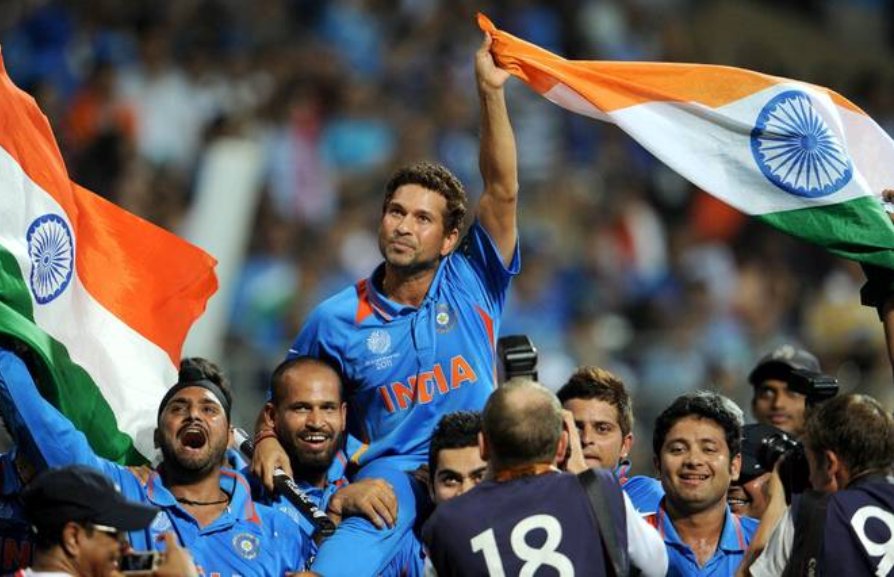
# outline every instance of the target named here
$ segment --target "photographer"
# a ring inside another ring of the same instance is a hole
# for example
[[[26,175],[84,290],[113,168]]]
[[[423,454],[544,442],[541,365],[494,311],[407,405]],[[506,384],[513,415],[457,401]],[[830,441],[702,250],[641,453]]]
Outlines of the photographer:
[[[792,385],[792,377],[799,371],[808,371],[819,374],[820,364],[816,357],[808,351],[787,344],[778,347],[762,357],[748,378],[754,389],[751,408],[755,420],[759,423],[776,427],[798,438],[803,432],[806,402],[804,391],[798,391]]]
[[[760,424],[750,424],[743,427],[742,452],[742,464],[739,478],[731,483],[727,496],[728,505],[734,514],[761,520],[769,503],[769,489],[773,465],[779,457],[795,447],[796,443],[781,430],[771,426]]]
[[[37,545],[32,568],[15,575],[73,575],[81,577],[100,577],[128,570],[121,566],[125,531],[141,530],[147,528],[159,512],[159,508],[126,499],[106,476],[91,468],[79,465],[43,471],[23,492],[22,497],[25,511],[33,526]],[[165,534],[166,552],[161,554],[162,563],[150,569],[153,575],[195,577],[197,572],[187,551],[178,545],[174,533]]]
[[[891,466],[894,461],[894,419],[873,398],[863,395],[847,395],[829,400],[810,413],[806,426],[804,446],[813,491],[795,498],[788,509],[782,508],[781,484],[774,478],[770,505],[782,511],[781,520],[770,537],[765,550],[761,554],[759,545],[751,553],[760,554],[750,567],[744,566],[741,573],[757,576],[798,575],[815,574],[840,574],[891,575],[894,568],[894,480],[891,476]],[[775,525],[778,514],[767,514],[762,521],[761,532]]]

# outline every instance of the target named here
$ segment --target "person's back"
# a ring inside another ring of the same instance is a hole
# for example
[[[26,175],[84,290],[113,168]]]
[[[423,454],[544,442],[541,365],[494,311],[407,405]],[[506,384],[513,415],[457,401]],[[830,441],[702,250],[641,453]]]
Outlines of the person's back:
[[[832,494],[828,500],[826,525],[824,533],[824,575],[862,574],[894,575],[894,476],[877,474],[857,480],[846,489]]]
[[[426,526],[424,538],[438,576],[512,575],[537,574],[541,571],[552,570],[545,574],[573,575],[577,573],[595,576],[610,574],[600,539],[600,531],[586,493],[576,475],[565,473],[548,473],[536,475],[527,475],[501,482],[487,480],[474,489],[439,506]],[[618,508],[612,515],[611,526],[621,527],[625,524],[620,488],[608,471],[597,471],[603,490],[614,491]],[[624,540],[625,531],[619,530],[617,534],[620,540]],[[621,542],[620,547],[626,550],[626,542]]]

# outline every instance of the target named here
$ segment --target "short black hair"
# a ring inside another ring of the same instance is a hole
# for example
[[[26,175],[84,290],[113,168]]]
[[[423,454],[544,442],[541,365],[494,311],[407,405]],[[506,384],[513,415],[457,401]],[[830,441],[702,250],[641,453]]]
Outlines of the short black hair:
[[[325,359],[304,355],[290,358],[279,364],[274,370],[270,378],[271,402],[274,406],[278,406],[282,399],[284,393],[283,388],[285,375],[292,370],[306,365],[324,367],[332,371],[338,379],[339,385],[339,393],[340,401],[344,401],[343,380],[340,372],[332,363]]]
[[[680,420],[687,417],[693,416],[712,420],[724,430],[726,443],[729,448],[731,458],[741,453],[742,440],[743,412],[732,400],[716,392],[704,390],[698,390],[680,396],[656,418],[653,436],[653,448],[654,456],[658,458],[667,435],[671,428]]]
[[[399,186],[414,184],[438,193],[445,198],[447,205],[444,217],[444,229],[446,234],[455,229],[462,229],[468,209],[468,198],[461,182],[451,171],[442,165],[425,161],[399,168],[393,174],[386,185],[386,193],[383,203],[383,213],[387,208]]]
[[[188,357],[182,359],[179,368],[181,372],[187,369],[194,369],[200,371],[205,378],[218,386],[225,398],[229,406],[233,407],[233,402],[231,386],[229,380],[218,365],[202,357]],[[179,381],[188,382],[190,381],[181,379]]]
[[[479,434],[482,428],[482,421],[480,412],[466,411],[456,411],[444,415],[437,424],[432,434],[429,451],[429,474],[433,480],[435,475],[440,451],[445,450],[477,447]]]

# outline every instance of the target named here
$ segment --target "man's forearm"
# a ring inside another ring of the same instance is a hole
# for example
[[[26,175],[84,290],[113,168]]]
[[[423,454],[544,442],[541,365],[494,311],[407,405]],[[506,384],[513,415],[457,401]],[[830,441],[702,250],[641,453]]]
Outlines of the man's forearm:
[[[509,117],[503,88],[479,87],[481,118],[480,153],[479,162],[484,185],[484,193],[492,196],[495,201],[515,203],[518,191],[517,156],[515,140]]]

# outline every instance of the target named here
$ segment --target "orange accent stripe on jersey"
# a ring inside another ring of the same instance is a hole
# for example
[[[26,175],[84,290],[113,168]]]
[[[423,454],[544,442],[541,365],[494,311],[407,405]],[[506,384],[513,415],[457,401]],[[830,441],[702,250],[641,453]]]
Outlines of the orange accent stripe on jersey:
[[[247,495],[247,499],[245,511],[247,520],[256,523],[260,524],[260,519],[255,509],[253,501],[251,497],[251,491],[245,479],[239,474],[232,471],[221,469],[219,474],[232,477],[242,485]]]
[[[368,288],[367,284],[369,279],[364,279],[355,284],[358,298],[358,304],[354,323],[359,324],[366,318],[373,313],[373,309],[369,299]]]

